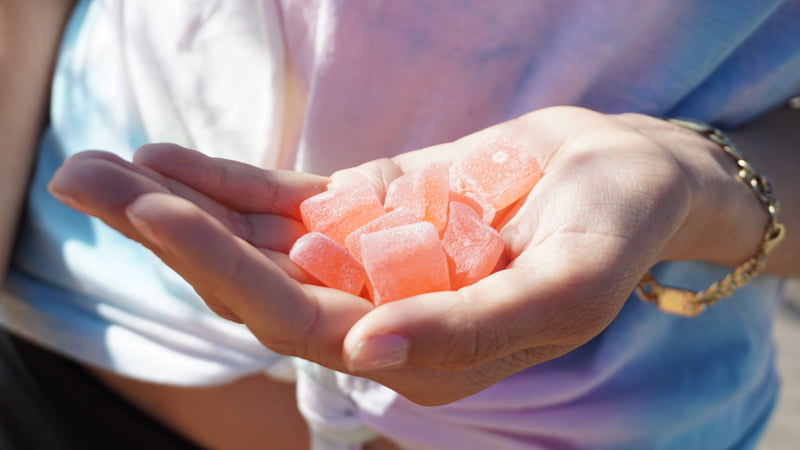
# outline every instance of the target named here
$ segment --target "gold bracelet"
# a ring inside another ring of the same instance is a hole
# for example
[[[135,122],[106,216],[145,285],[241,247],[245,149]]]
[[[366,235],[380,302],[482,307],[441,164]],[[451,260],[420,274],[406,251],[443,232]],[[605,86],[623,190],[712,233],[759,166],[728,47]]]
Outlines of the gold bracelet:
[[[732,294],[747,283],[764,268],[769,253],[781,242],[785,234],[785,227],[777,222],[778,202],[769,181],[749,163],[726,135],[718,129],[703,123],[681,119],[665,119],[671,123],[695,131],[719,145],[725,153],[731,157],[738,167],[737,177],[750,187],[768,214],[769,220],[759,248],[756,254],[737,267],[729,274],[702,291],[697,292],[661,285],[648,271],[634,290],[642,300],[653,302],[663,311],[684,316],[697,316],[709,306]]]

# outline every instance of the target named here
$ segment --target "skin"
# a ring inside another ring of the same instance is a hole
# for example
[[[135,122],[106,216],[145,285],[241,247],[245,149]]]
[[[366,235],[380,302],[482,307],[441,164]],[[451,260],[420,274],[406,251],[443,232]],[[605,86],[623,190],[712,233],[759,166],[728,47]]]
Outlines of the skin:
[[[22,1],[2,0],[0,4],[0,99],[0,177],[0,258],[0,273],[5,274],[19,217],[21,212],[28,176],[31,169],[40,132],[45,119],[49,82],[60,33],[71,6],[71,2],[43,0]]]
[[[209,158],[193,151],[162,143],[141,148],[132,164],[100,151],[72,157],[53,178],[50,191],[77,209],[100,218],[133,239],[143,243],[188,280],[218,314],[245,323],[266,346],[281,353],[299,356],[338,370],[372,378],[422,405],[446,404],[479,391],[512,374],[575,349],[602,331],[615,317],[631,290],[649,267],[661,260],[700,259],[723,264],[737,264],[756,252],[767,218],[751,191],[733,177],[734,165],[717,146],[696,134],[654,118],[634,114],[610,116],[579,108],[561,107],[537,111],[453,142],[370,163],[332,175],[333,184],[366,177],[380,190],[399,175],[435,160],[450,165],[471,144],[499,131],[526,144],[541,163],[545,175],[532,193],[515,207],[500,230],[509,251],[510,266],[475,284],[455,292],[429,293],[376,308],[359,297],[297,281],[283,253],[299,232],[298,202],[323,188],[327,179],[307,174],[267,171],[230,161]],[[790,236],[775,253],[769,269],[781,274],[797,274],[797,239]],[[777,164],[791,164],[790,158],[777,147],[760,149],[765,174]],[[784,219],[790,231],[798,227],[796,198],[784,196]],[[785,192],[797,192],[796,180],[781,178],[777,185]],[[284,222],[280,229],[253,226],[266,221]]]
[[[283,254],[298,232],[297,201],[322,189],[329,179],[310,175],[271,172],[207,157],[168,145],[145,146],[132,165],[105,153],[85,153],[68,161],[52,182],[53,193],[78,209],[98,217],[152,249],[196,286],[210,306],[222,316],[246,323],[267,346],[383,382],[421,404],[444,404],[478,391],[519,370],[571,350],[600,332],[613,318],[635,282],[653,262],[669,259],[701,259],[734,265],[754,253],[766,217],[749,191],[733,180],[731,163],[711,144],[687,132],[643,116],[604,116],[585,110],[557,109],[537,112],[497,127],[527,143],[543,164],[548,176],[502,229],[513,260],[508,269],[458,293],[432,294],[375,309],[360,299],[307,284]],[[60,31],[73,2],[52,0],[0,1],[0,211],[0,267],[5,272],[39,133],[45,118],[49,80]],[[95,376],[139,408],[205,448],[257,448],[270,441],[274,448],[308,448],[307,433],[294,404],[294,387],[254,375],[222,387],[182,388],[140,382],[90,367]],[[797,277],[800,266],[798,183],[794,170],[800,166],[800,153],[790,147],[800,140],[797,111],[781,110],[730,133],[743,150],[773,181],[783,206],[781,217],[789,236],[770,258],[769,272]],[[365,176],[380,189],[400,174],[434,159],[452,162],[467,139],[371,163],[335,174],[334,184]],[[383,359],[390,367],[374,368],[375,353],[395,344],[394,358]],[[258,193],[247,188],[249,181],[263,183]],[[391,448],[389,441],[377,440],[370,447]],[[198,238],[210,245],[195,249]]]

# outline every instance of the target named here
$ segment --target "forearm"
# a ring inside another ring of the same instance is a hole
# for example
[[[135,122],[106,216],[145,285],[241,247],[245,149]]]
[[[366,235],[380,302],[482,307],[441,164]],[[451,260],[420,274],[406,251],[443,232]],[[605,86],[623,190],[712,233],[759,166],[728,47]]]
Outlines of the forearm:
[[[800,110],[784,107],[738,129],[729,131],[729,135],[739,148],[758,170],[770,180],[780,204],[779,221],[786,226],[786,237],[770,256],[767,265],[767,271],[771,273],[796,277],[800,276]],[[766,219],[766,213],[756,210],[753,214],[760,214]]]
[[[5,274],[16,228],[23,202],[27,180],[33,160],[37,140],[45,117],[49,83],[54,58],[62,29],[73,2],[62,0],[0,0],[0,218],[0,274]]]

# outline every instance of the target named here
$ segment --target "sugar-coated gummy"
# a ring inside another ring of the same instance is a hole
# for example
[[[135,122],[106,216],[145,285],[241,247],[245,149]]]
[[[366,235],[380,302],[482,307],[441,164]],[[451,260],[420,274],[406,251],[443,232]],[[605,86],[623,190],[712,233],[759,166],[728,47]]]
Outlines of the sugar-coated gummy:
[[[450,177],[451,189],[462,194],[487,199],[496,210],[501,210],[529,192],[543,174],[532,153],[524,148],[522,144],[506,136],[495,136],[490,140],[483,142],[480,148],[467,154],[465,158],[450,167]]]
[[[442,238],[443,246],[448,257],[450,280],[452,289],[457,289],[472,284],[489,275],[497,264],[504,250],[504,243],[498,232],[490,226],[483,222],[476,212],[471,207],[458,202],[450,202],[448,223]]]
[[[289,257],[296,264],[325,285],[334,288],[357,295],[362,291],[366,280],[366,273],[361,264],[342,246],[330,238],[319,232],[310,232],[300,237],[294,244],[290,250]]]
[[[352,232],[363,225],[382,215],[385,211],[377,194],[374,187],[370,182],[364,181],[349,184],[322,192],[303,201],[300,205],[301,217],[307,230],[319,232],[331,238],[340,244],[345,246],[345,238]]]
[[[428,222],[420,222],[361,235],[361,254],[373,296],[373,301],[377,305],[425,293],[448,290],[450,289],[447,259],[437,231],[433,225]]]
[[[385,208],[389,210],[403,207],[411,211],[421,220],[430,222],[440,231],[444,228],[447,218],[447,211],[450,194],[448,169],[442,164],[431,164],[420,170],[407,173],[397,178],[388,186],[384,204]]]
[[[418,171],[405,174],[388,184],[385,205],[380,200],[372,184],[365,181],[334,188],[305,200],[300,206],[303,223],[310,232],[299,239],[290,251],[290,259],[325,285],[356,294],[363,292],[378,305],[424,293],[460,288],[474,283],[487,276],[495,269],[504,249],[504,243],[498,232],[491,226],[498,211],[507,207],[529,192],[542,175],[538,163],[520,143],[506,136],[494,135],[448,169],[441,165],[432,164]]]
[[[360,237],[365,234],[404,225],[415,223],[420,221],[416,215],[406,208],[401,207],[396,209],[392,210],[360,227],[348,235],[345,241],[345,247],[357,261],[362,262]]]

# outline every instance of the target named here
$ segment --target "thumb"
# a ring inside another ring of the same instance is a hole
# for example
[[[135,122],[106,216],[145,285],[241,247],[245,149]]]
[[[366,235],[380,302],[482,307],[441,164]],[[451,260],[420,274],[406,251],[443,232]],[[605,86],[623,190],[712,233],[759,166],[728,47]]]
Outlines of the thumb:
[[[563,345],[564,341],[552,331],[548,318],[555,314],[552,302],[540,301],[523,294],[521,274],[513,270],[505,270],[458,291],[439,292],[421,295],[381,305],[362,317],[349,331],[344,340],[345,362],[353,373],[400,367],[421,367],[448,370],[463,370],[505,357],[524,349],[541,346]],[[538,362],[534,354],[531,364]]]

